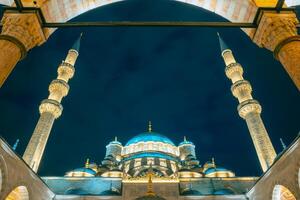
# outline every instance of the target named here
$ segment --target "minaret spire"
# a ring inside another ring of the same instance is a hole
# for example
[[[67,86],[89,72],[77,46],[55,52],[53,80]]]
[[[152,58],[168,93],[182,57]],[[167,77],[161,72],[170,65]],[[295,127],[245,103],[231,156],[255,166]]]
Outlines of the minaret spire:
[[[76,41],[73,46],[69,51],[67,55],[65,60],[60,65],[57,70],[58,74],[57,78],[52,81],[49,86],[49,94],[48,98],[42,101],[39,107],[40,117],[31,138],[27,147],[24,153],[23,158],[28,165],[37,173],[46,145],[48,139],[55,119],[59,118],[62,113],[63,108],[61,104],[62,98],[66,96],[69,91],[69,87],[68,82],[73,76],[75,72],[74,66],[79,53],[81,35]]]
[[[280,138],[280,140],[283,150],[285,150],[287,148],[282,138]]]
[[[262,108],[258,101],[254,99],[251,94],[252,90],[250,83],[243,78],[243,69],[241,65],[236,62],[231,50],[228,47],[218,33],[221,50],[221,54],[223,58],[226,65],[225,72],[227,77],[232,81],[231,92],[239,101],[238,110],[240,117],[244,119],[246,122],[253,142],[261,165],[263,171],[265,172],[271,165],[276,157],[276,153],[270,139],[266,129],[260,115],[262,110]]]
[[[81,40],[83,33],[80,34],[80,35],[74,43],[71,49],[76,50],[79,54]]]
[[[85,164],[85,168],[88,168],[89,166],[89,162],[90,162],[89,158],[87,158]]]
[[[220,49],[222,53],[226,50],[230,50],[229,49],[227,45],[221,37],[219,33],[217,32],[218,37],[219,39]]]
[[[19,143],[19,139],[18,138],[12,148],[15,152],[17,148]]]

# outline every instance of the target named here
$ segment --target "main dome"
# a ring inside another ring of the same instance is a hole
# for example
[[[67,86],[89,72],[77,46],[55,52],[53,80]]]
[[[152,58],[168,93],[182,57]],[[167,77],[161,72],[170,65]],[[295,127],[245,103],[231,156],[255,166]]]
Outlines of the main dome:
[[[136,136],[129,140],[125,146],[130,146],[128,145],[134,144],[140,142],[160,142],[169,144],[175,146],[175,145],[170,139],[165,136],[155,132],[145,132]]]

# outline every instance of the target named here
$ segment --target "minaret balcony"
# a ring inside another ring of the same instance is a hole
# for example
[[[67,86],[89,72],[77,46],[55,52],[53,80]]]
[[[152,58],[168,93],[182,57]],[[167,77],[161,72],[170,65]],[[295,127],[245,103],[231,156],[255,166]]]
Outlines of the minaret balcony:
[[[251,95],[252,89],[251,84],[246,80],[238,80],[240,81],[236,81],[231,87],[231,90],[232,94],[242,102],[249,99],[252,99]]]
[[[56,94],[63,97],[67,95],[69,90],[69,85],[64,80],[58,79],[56,79],[52,81],[49,86],[49,91],[50,93],[55,95],[56,97],[55,93]]]
[[[40,114],[42,114],[46,112],[53,114],[55,118],[58,118],[62,113],[63,108],[61,104],[58,101],[50,99],[46,99],[42,101],[40,106],[39,108]]]
[[[235,76],[237,76],[241,77],[243,74],[243,69],[239,63],[232,63],[228,65],[227,65],[225,69],[225,73],[228,78],[231,79]]]
[[[74,76],[75,70],[74,66],[68,63],[63,61],[60,65],[57,72],[58,72],[59,77],[57,78],[65,80],[66,82],[69,78],[70,79]]]
[[[240,117],[242,117],[244,120],[247,115],[247,114],[252,113],[256,113],[260,114],[262,110],[262,109],[258,101],[253,99],[249,99],[249,100],[244,101],[238,105],[237,109],[239,113]]]

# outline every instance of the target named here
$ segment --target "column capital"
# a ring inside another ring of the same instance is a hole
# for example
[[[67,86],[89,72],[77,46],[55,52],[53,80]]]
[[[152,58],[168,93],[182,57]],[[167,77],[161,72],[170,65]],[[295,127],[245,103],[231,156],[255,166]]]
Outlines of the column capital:
[[[260,18],[258,27],[254,35],[253,40],[258,46],[268,48],[270,51],[274,51],[279,44],[289,38],[297,35],[297,30],[296,25],[298,21],[296,14],[292,11],[283,11],[279,13],[272,11],[262,11],[261,15],[260,13]]]
[[[3,26],[2,29],[1,35],[3,36],[7,36],[11,38],[13,38],[17,41],[19,41],[17,43],[12,40],[9,40],[19,46],[19,42],[20,43],[25,47],[26,51],[27,51],[34,47],[38,45],[40,45],[46,41],[47,37],[43,30],[38,14],[33,12],[29,13],[22,13],[11,11],[6,11],[3,16],[2,21]]]

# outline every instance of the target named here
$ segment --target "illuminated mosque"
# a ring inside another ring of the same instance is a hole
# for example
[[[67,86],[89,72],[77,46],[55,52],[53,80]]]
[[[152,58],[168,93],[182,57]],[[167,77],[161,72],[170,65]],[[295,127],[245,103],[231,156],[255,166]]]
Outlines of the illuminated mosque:
[[[186,137],[177,145],[169,138],[157,132],[149,121],[147,131],[139,134],[132,138],[124,145],[116,138],[106,146],[106,153],[101,163],[95,163],[88,159],[84,165],[69,171],[60,177],[39,177],[37,174],[54,121],[63,113],[62,99],[67,96],[70,88],[69,82],[75,74],[75,64],[80,52],[80,46],[81,36],[76,40],[57,70],[57,76],[49,85],[49,96],[40,103],[39,110],[40,116],[23,156],[19,157],[15,152],[4,140],[0,138],[0,200],[100,200],[104,199],[119,200],[203,200],[293,200],[300,199],[300,151],[299,136],[287,147],[277,155],[261,118],[262,106],[252,95],[252,87],[249,81],[244,79],[242,65],[237,62],[232,51],[223,40],[220,35],[217,36],[220,44],[221,55],[224,61],[225,75],[232,83],[231,92],[238,101],[237,113],[246,123],[263,173],[261,177],[240,177],[225,166],[220,166],[214,158],[205,162],[201,161],[196,154],[196,145]],[[292,66],[299,61],[300,41],[294,26],[297,20],[294,14],[287,9],[286,13],[262,13],[260,17],[263,25],[259,26],[254,40],[272,51],[288,69],[291,77],[299,88],[299,70]],[[34,17],[36,13],[20,13],[16,15],[6,12],[3,21],[4,25],[0,38],[0,46],[2,50],[0,54],[1,63],[7,62],[5,68],[9,71],[25,53],[36,45],[31,42],[38,40],[41,44],[45,38],[37,37],[31,40],[23,39],[37,33],[39,22]],[[9,24],[23,23],[30,28],[30,34],[19,34],[22,28],[15,31]],[[266,5],[262,1],[245,0],[248,6]],[[279,27],[273,30],[271,37],[263,37],[263,34],[268,34],[268,29],[263,26]],[[50,7],[47,11],[52,10],[48,1],[37,1],[41,6],[43,2]],[[8,49],[17,52],[9,57]],[[277,35],[281,39],[279,43],[273,44],[274,40],[278,42]],[[1,77],[1,84],[5,81],[6,77]],[[270,20],[276,20],[273,24],[269,26]],[[46,18],[50,16],[52,12],[47,12]],[[23,16],[30,18],[25,22]],[[29,26],[30,22],[37,26]],[[22,16],[14,21],[16,16]],[[274,34],[277,30],[281,34]],[[4,67],[0,63],[0,70]],[[220,0],[221,4],[226,1]]]

